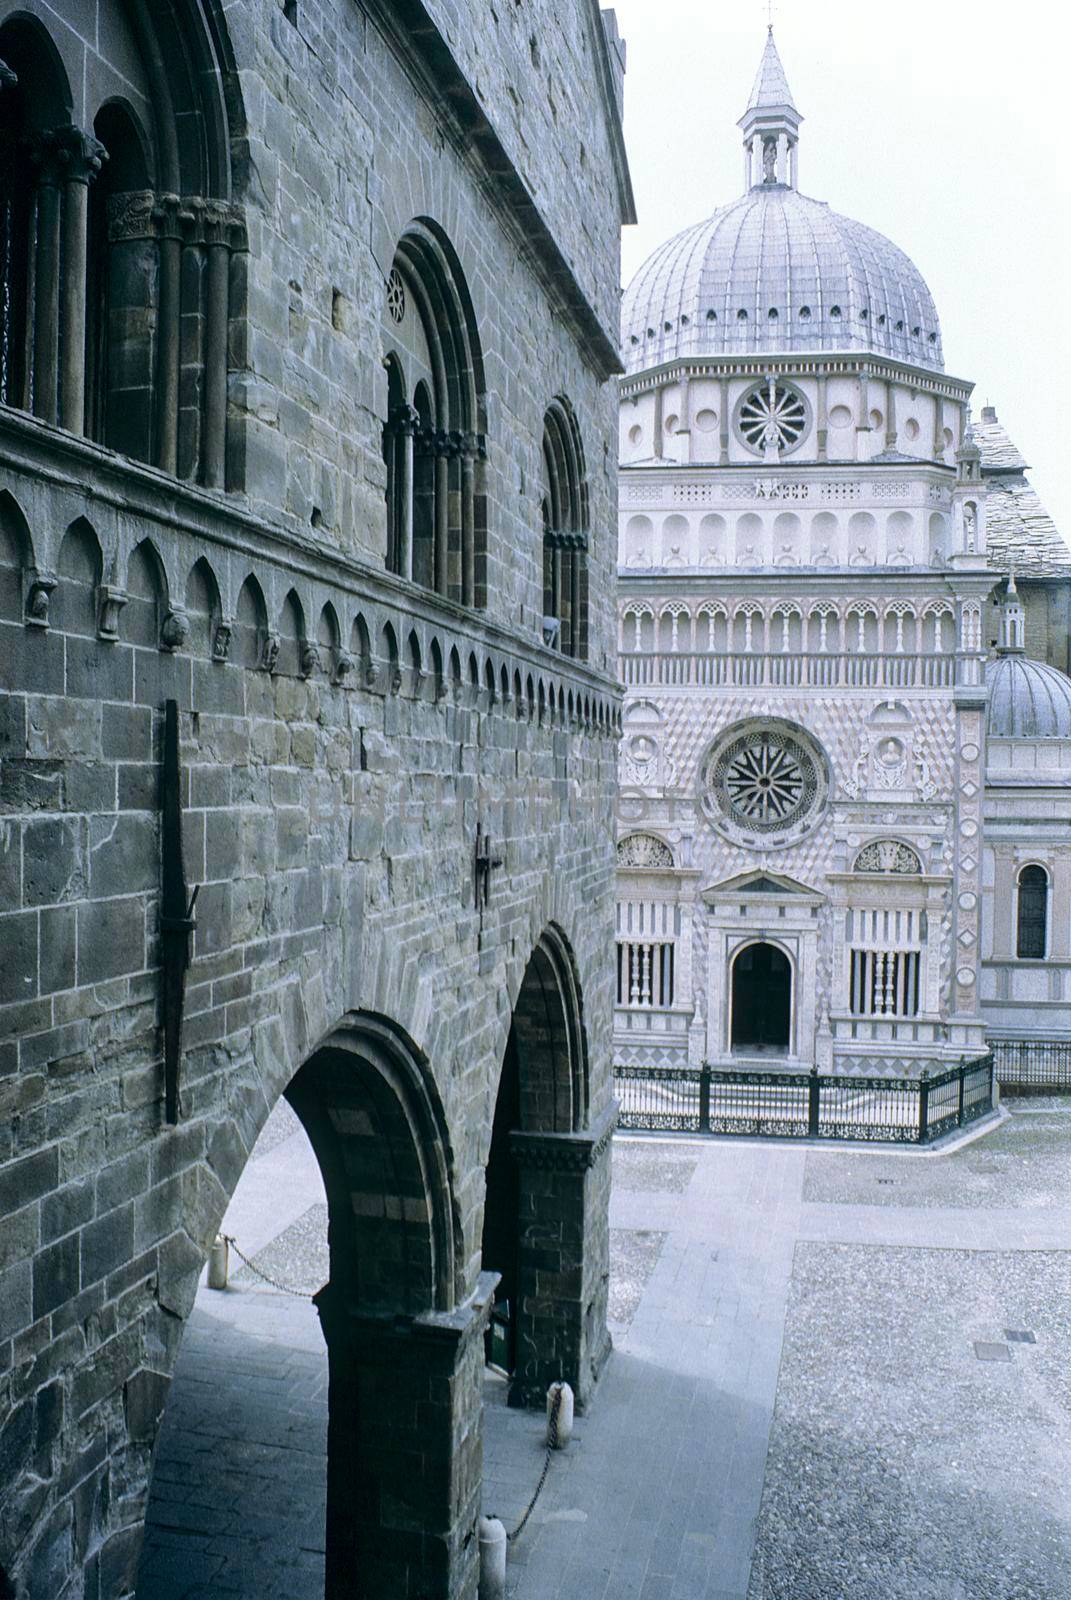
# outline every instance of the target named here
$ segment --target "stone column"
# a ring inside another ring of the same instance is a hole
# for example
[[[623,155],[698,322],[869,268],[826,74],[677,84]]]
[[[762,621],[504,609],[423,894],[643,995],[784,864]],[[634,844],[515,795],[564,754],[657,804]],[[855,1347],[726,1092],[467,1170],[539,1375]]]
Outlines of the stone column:
[[[721,465],[727,465],[729,461],[729,380],[725,375],[719,378],[719,396],[720,430],[719,440],[720,448],[719,457]]]
[[[37,144],[33,154],[38,168],[36,238],[34,268],[33,415],[55,424],[57,418],[60,293],[61,163],[56,134],[45,134]]]
[[[63,355],[60,379],[60,424],[77,435],[85,432],[86,314],[87,264],[88,186],[108,156],[104,146],[93,137],[72,128],[65,132],[63,147],[63,273],[62,296]]]
[[[583,535],[577,533],[574,537],[574,544],[571,552],[570,575],[570,654],[575,660],[581,656],[581,585],[580,581],[582,556],[586,545]]]
[[[664,435],[664,392],[661,383],[656,388],[654,394],[653,445],[653,453],[656,459],[661,459],[663,455]]]
[[[943,435],[944,429],[944,415],[943,398],[936,392],[933,397],[934,411],[933,450],[934,459],[940,461],[944,460],[944,452],[945,448]]]
[[[885,382],[886,406],[885,447],[886,451],[895,451],[898,443],[898,430],[896,418],[896,400],[895,385],[890,379]]]
[[[822,371],[817,378],[817,459],[823,462],[827,460],[828,423],[828,375]]]
[[[434,445],[435,457],[434,528],[434,587],[437,593],[445,597],[448,593],[449,575],[448,559],[449,553],[449,470],[450,450],[449,435],[440,431],[436,436]]]
[[[222,489],[225,479],[229,302],[229,263],[228,218],[223,208],[212,207],[206,210],[204,222],[207,265],[206,270],[204,408],[203,480],[206,486]]]
[[[329,1283],[315,1298],[328,1348],[329,1398],[325,1600],[370,1600],[383,1595],[435,1596],[437,1600],[474,1600],[478,1579],[478,1547],[475,1530],[481,1507],[483,1339],[497,1277],[483,1273],[476,1294],[455,1310],[403,1317],[365,1315]]]
[[[475,605],[475,461],[478,447],[475,434],[466,434],[461,456],[461,574],[462,584],[461,603],[470,608]]]
[[[865,367],[861,367],[858,376],[858,395],[859,415],[856,427],[855,441],[856,445],[856,459],[859,460],[860,433],[870,430],[869,406],[869,370]]]
[[[608,1212],[611,1138],[618,1111],[615,1101],[592,1127],[579,1133],[514,1132],[509,1143],[519,1171],[518,1299],[516,1365],[510,1388],[511,1405],[540,1405],[551,1382],[561,1378],[571,1384],[581,1409],[587,1403],[611,1346],[606,1321],[608,1273]]]
[[[158,323],[157,464],[172,475],[177,471],[178,453],[179,380],[180,360],[180,278],[182,229],[179,198],[171,193],[160,196],[153,216],[158,230],[159,280]]]
[[[680,381],[680,409],[677,433],[681,440],[681,464],[686,465],[691,463],[692,452],[691,429],[691,388],[690,379],[687,374],[682,374]]]

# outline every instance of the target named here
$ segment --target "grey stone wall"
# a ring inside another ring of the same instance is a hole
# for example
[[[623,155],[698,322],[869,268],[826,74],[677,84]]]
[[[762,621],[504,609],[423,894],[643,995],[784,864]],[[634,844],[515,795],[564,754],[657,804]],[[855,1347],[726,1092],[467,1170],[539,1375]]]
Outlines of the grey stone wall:
[[[226,90],[248,125],[234,168],[250,246],[240,265],[249,317],[232,323],[229,435],[236,495],[200,490],[11,411],[0,412],[0,1483],[0,1560],[22,1596],[102,1599],[131,1593],[153,1440],[203,1257],[268,1110],[321,1039],[354,1012],[388,1019],[429,1073],[443,1114],[456,1230],[452,1303],[477,1292],[483,1188],[497,1082],[515,1000],[535,942],[552,922],[572,950],[583,998],[593,1125],[610,1107],[611,842],[618,709],[613,679],[614,399],[595,325],[614,322],[619,201],[609,176],[611,134],[590,83],[593,44],[587,5],[533,6],[501,22],[488,4],[443,8],[442,73],[468,77],[579,275],[587,311],[569,310],[523,233],[516,198],[465,144],[433,78],[351,0],[299,4],[297,27],[267,2],[228,10],[235,73]],[[471,293],[487,371],[488,609],[470,613],[384,574],[383,378],[378,352],[383,283],[397,236],[413,216],[431,217],[450,238]],[[557,393],[571,398],[585,443],[591,508],[589,663],[570,663],[541,646],[539,467],[543,412]],[[187,993],[180,1121],[164,1124],[160,1030],[160,707],[173,697],[181,710],[186,875],[200,889]],[[594,1261],[573,1275],[595,1309],[588,1345],[602,1351],[603,1168],[581,1184]],[[481,909],[473,881],[478,825],[500,859]],[[250,573],[265,598],[262,619],[238,608]],[[274,670],[264,668],[267,634],[280,638]],[[445,1547],[460,1546],[470,1529],[450,1527]],[[470,1561],[449,1590],[469,1592]]]

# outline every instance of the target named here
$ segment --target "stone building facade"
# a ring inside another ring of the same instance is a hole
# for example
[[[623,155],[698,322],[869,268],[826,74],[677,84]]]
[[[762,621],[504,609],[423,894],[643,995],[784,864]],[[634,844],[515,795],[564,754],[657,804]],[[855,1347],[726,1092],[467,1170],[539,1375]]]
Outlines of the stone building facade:
[[[331,1279],[318,1297],[330,1369],[327,1582],[331,1596],[475,1596],[483,1336],[496,1272],[509,1279],[518,1402],[563,1374],[586,1401],[605,1355],[616,699],[613,518],[618,228],[632,207],[620,129],[623,46],[592,0],[514,7],[307,0],[225,7],[212,0],[67,0],[0,2],[0,267],[0,1212],[0,1572],[21,1599],[109,1600],[132,1593],[154,1439],[204,1256],[262,1123],[284,1091],[303,1120],[322,1167],[330,1212]]]
[[[618,619],[625,697],[618,814],[617,984],[613,1054],[621,1067],[767,1065],[864,1076],[933,1073],[982,1050],[998,996],[1049,1002],[1048,1034],[1067,1027],[1067,820],[1052,798],[1066,771],[1065,716],[1030,730],[1042,749],[1032,760],[986,681],[1001,637],[1000,674],[1016,670],[997,591],[1001,571],[1022,573],[1031,655],[1022,671],[1065,683],[1070,554],[1036,501],[1021,458],[989,407],[971,431],[968,384],[944,372],[938,314],[921,273],[891,241],[799,192],[800,122],[771,33],[743,119],[745,194],[656,249],[624,294]],[[1025,807],[1047,852],[1061,855],[1046,971],[1016,977],[1011,911],[1027,841],[1011,846]]]

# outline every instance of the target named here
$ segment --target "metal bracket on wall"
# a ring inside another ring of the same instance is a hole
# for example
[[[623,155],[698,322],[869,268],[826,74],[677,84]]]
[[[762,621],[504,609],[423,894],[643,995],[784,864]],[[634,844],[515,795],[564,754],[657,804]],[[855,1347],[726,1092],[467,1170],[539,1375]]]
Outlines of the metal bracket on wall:
[[[189,894],[183,861],[181,771],[178,704],[173,698],[165,702],[164,738],[161,779],[162,845],[162,883],[160,924],[162,965],[165,1086],[165,1121],[175,1125],[179,1116],[179,1078],[182,1048],[182,1027],[187,969],[190,962],[191,936],[196,925],[193,914],[198,888]]]

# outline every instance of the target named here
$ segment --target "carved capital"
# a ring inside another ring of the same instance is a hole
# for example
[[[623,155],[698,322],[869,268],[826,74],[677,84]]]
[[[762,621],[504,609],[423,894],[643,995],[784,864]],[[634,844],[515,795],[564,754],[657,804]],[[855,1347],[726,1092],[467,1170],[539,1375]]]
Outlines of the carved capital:
[[[25,607],[25,621],[27,625],[47,629],[50,621],[49,614],[51,594],[58,581],[55,574],[37,569],[32,569],[29,576]]]
[[[321,657],[317,645],[309,641],[304,641],[300,649],[299,666],[302,677],[308,678],[319,672],[321,668]]]
[[[90,134],[86,134],[72,124],[49,131],[44,136],[45,143],[51,145],[51,153],[58,170],[58,176],[69,182],[79,182],[87,184],[97,175],[102,165],[108,158],[108,153],[103,144]]]
[[[156,198],[151,190],[123,192],[109,197],[107,205],[109,241],[114,242],[133,239],[143,239],[156,237],[158,231]]]
[[[517,1165],[522,1168],[581,1175],[597,1164],[608,1148],[618,1118],[618,1106],[616,1100],[596,1126],[576,1133],[554,1133],[515,1131],[510,1134],[510,1148]]]
[[[338,654],[334,670],[334,680],[336,684],[343,685],[354,668],[354,663],[351,657],[343,651]]]
[[[129,598],[127,592],[113,585],[101,584],[99,594],[98,637],[104,641],[113,642],[119,638],[119,619],[122,608]]]

